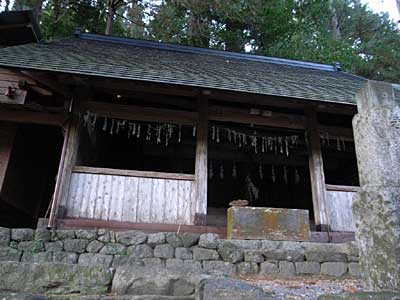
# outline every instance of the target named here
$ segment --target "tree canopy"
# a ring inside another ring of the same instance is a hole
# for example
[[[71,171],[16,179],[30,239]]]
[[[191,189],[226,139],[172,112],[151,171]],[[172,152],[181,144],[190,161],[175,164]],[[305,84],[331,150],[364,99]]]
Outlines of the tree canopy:
[[[325,63],[339,62],[343,70],[372,79],[400,83],[400,31],[396,24],[389,18],[388,14],[378,14],[370,10],[358,0],[280,0],[270,1],[248,0],[61,0],[15,0],[12,8],[8,0],[4,0],[10,9],[32,8],[37,12],[43,34],[49,40],[71,35],[75,27],[80,27],[85,31],[148,39],[194,46],[205,47],[235,51],[246,51],[256,54]]]

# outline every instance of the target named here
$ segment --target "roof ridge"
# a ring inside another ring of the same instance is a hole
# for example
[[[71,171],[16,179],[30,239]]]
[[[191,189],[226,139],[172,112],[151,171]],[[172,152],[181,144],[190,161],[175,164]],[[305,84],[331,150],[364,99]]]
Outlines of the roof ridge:
[[[162,42],[130,38],[88,33],[83,33],[78,30],[74,33],[76,37],[85,40],[89,40],[122,44],[164,50],[187,53],[212,55],[235,59],[240,59],[259,62],[271,63],[319,70],[328,71],[337,71],[341,68],[334,65],[295,60],[280,58],[264,56],[246,53],[234,52],[229,51],[205,48],[188,46]]]

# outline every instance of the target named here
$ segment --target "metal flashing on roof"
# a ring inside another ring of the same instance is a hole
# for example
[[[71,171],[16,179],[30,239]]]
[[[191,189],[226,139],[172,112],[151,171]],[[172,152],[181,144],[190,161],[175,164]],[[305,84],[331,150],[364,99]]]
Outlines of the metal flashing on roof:
[[[114,43],[155,49],[172,51],[195,54],[201,54],[219,56],[227,58],[246,60],[258,62],[262,62],[286,65],[297,67],[309,68],[326,71],[340,71],[340,67],[336,62],[331,65],[317,63],[293,60],[280,58],[270,57],[252,54],[235,52],[205,48],[187,46],[161,42],[121,37],[87,33],[82,33],[79,28],[75,30],[74,35],[80,39]]]

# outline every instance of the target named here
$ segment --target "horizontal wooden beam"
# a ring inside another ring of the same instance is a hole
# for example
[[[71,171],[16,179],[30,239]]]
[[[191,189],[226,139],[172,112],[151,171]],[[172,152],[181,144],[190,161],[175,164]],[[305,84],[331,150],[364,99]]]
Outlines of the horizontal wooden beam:
[[[191,97],[195,98],[206,91],[210,101],[215,100],[221,100],[230,102],[243,103],[257,105],[264,105],[276,107],[297,109],[302,111],[305,105],[312,103],[316,105],[317,111],[322,112],[333,113],[347,115],[354,115],[358,112],[355,104],[330,102],[301,99],[250,93],[224,90],[203,88],[161,83],[118,79],[84,76],[80,76],[80,80],[84,79],[85,85],[90,85],[96,88],[114,90],[118,93],[125,91],[134,91],[147,92],[155,94]],[[66,79],[72,77],[69,75],[59,75]]]
[[[132,230],[140,230],[146,232],[163,232],[196,233],[214,233],[219,234],[220,238],[225,238],[226,234],[226,227],[202,226],[189,225],[167,224],[143,223],[137,223],[114,221],[108,221],[89,219],[81,219],[83,218],[75,219],[70,218],[68,219],[57,219],[57,228],[71,228],[103,228],[110,229],[115,231]]]
[[[58,113],[36,112],[20,110],[6,110],[0,108],[0,121],[20,123],[35,124],[54,126],[58,126],[62,127],[66,122],[68,118],[68,114]]]
[[[164,179],[181,180],[194,181],[196,175],[192,174],[167,173],[163,172],[144,171],[130,170],[117,169],[105,168],[101,168],[81,166],[76,166],[72,168],[72,172],[76,173],[80,173],[97,174],[119,176],[136,177],[151,178]]]
[[[100,102],[83,102],[81,108],[84,110],[89,110],[98,114],[114,118],[119,118],[129,120],[149,122],[174,123],[185,125],[191,125],[196,124],[197,114],[196,112],[172,110],[129,105],[112,104]]]
[[[350,128],[339,127],[333,126],[318,125],[319,130],[320,134],[324,135],[324,134],[328,133],[329,137],[330,138],[334,139],[336,138],[340,138],[346,141],[353,141],[354,139],[353,134],[353,130]]]
[[[305,129],[305,117],[300,115],[280,113],[265,110],[261,110],[243,109],[212,105],[209,109],[209,119],[215,121],[221,121],[232,122],[265,126],[285,128],[294,129]]]
[[[349,192],[358,192],[360,191],[360,187],[356,186],[349,186],[337,185],[325,184],[326,190],[329,191]]]
[[[97,113],[101,115],[105,115],[110,117],[147,122],[174,123],[185,125],[192,125],[196,123],[198,113],[196,112],[158,108],[129,105],[114,104],[101,102],[95,102],[85,102],[81,105],[83,110],[89,110]],[[225,107],[227,106],[210,105],[208,117],[210,121],[230,122],[290,129],[301,130],[305,129],[306,119],[304,115],[291,114],[268,111],[255,111],[247,109]],[[347,141],[353,141],[353,132],[351,128],[347,128],[331,126],[318,125],[320,133],[328,133],[330,138],[334,138],[339,137]]]

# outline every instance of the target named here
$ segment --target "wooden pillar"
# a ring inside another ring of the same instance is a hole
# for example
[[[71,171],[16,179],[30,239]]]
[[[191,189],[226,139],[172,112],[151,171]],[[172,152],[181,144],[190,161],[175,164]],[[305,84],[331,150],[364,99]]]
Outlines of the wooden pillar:
[[[17,127],[16,125],[3,123],[0,126],[0,191],[2,190],[5,177],[11,155],[12,150]]]
[[[60,207],[65,206],[65,202],[67,198],[69,189],[70,181],[72,173],[72,169],[76,163],[79,138],[79,120],[78,111],[74,111],[70,116],[65,128],[65,132],[63,146],[58,170],[56,183],[50,213],[48,227],[54,227],[56,224],[56,218],[65,214],[66,212],[60,211]]]
[[[317,115],[314,107],[306,107],[307,132],[309,159],[309,166],[311,183],[314,214],[315,223],[318,230],[328,230],[328,221],[326,209],[326,193],[323,160],[321,151],[320,134],[318,127]]]
[[[208,99],[201,97],[198,100],[198,120],[196,128],[197,133],[196,134],[197,138],[196,151],[195,170],[196,182],[196,204],[195,217],[194,221],[195,225],[206,225],[207,203],[207,191],[208,169]]]

